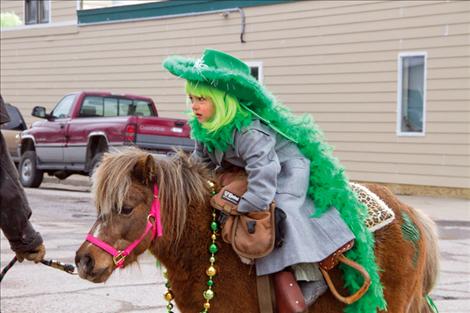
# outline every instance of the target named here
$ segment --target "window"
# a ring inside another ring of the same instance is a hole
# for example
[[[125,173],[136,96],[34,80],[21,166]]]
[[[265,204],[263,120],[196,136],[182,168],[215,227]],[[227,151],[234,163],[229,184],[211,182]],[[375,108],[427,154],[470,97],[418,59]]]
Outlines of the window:
[[[113,116],[118,116],[118,99],[114,98],[104,98],[104,116],[109,117],[107,116],[115,117]]]
[[[93,96],[89,96],[84,99],[84,100],[81,108],[79,114],[82,117],[99,117],[103,116],[104,107],[103,98],[104,97]]]
[[[149,103],[145,101],[139,100],[132,100],[120,99],[119,104],[119,115],[124,116],[130,115],[143,116],[154,116],[152,109]]]
[[[246,62],[246,63],[250,68],[251,75],[257,79],[260,83],[263,83],[263,69],[262,62]]]
[[[36,24],[49,23],[50,7],[50,0],[25,0],[25,24],[29,25]]]
[[[398,66],[398,87],[397,94],[398,110],[397,133],[400,135],[424,135],[425,127],[425,111],[426,89],[426,53],[403,53],[399,55]]]
[[[68,95],[61,99],[54,109],[51,114],[54,118],[67,118],[70,116],[70,112],[73,104],[75,100],[76,95]]]
[[[155,116],[150,103],[146,101],[111,97],[91,96],[87,96],[84,100],[79,115],[82,117],[94,117],[131,116]]]

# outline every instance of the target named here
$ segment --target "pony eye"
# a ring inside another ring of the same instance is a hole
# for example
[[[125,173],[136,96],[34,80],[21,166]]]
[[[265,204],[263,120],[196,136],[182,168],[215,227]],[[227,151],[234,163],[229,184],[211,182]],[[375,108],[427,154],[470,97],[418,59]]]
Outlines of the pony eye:
[[[133,207],[122,207],[120,213],[120,214],[127,215],[131,214],[133,210]]]

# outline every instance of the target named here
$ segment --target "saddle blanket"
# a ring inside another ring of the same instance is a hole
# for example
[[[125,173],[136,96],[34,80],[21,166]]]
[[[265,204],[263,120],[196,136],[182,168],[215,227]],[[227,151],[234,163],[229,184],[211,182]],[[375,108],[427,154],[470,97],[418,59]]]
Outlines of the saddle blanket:
[[[359,201],[367,206],[368,210],[368,215],[365,222],[366,225],[371,232],[374,232],[379,229],[391,223],[395,219],[395,215],[392,209],[389,208],[385,202],[372,192],[366,187],[357,183],[349,182],[352,189],[357,195]]]

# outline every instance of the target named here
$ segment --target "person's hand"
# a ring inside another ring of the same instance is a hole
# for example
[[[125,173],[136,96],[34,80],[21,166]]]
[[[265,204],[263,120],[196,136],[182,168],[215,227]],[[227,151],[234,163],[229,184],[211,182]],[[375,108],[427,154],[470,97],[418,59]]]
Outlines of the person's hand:
[[[42,244],[32,251],[19,252],[15,252],[16,254],[17,260],[22,263],[24,259],[37,263],[39,262],[44,258],[46,250],[44,244]]]

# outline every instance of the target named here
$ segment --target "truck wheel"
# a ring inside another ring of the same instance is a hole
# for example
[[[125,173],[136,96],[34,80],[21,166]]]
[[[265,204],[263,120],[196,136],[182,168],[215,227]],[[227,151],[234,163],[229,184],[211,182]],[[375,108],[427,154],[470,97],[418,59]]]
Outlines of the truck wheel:
[[[102,156],[103,158],[103,153],[97,153],[93,158],[90,164],[89,171],[88,175],[91,177],[101,162]]]
[[[36,153],[33,151],[26,151],[22,156],[20,161],[19,168],[19,176],[21,184],[25,187],[30,187],[35,188],[39,186],[42,182],[43,178],[43,171],[38,169],[37,168],[37,162]]]

